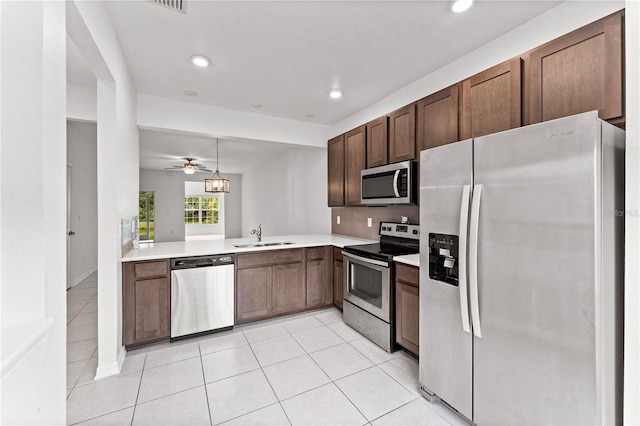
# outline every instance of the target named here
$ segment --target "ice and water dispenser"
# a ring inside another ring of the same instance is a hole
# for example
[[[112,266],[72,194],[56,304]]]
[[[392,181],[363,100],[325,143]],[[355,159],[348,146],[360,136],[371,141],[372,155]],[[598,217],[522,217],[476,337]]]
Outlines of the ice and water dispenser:
[[[458,286],[458,255],[459,251],[458,244],[458,236],[456,235],[429,233],[429,275],[430,279],[439,281]]]

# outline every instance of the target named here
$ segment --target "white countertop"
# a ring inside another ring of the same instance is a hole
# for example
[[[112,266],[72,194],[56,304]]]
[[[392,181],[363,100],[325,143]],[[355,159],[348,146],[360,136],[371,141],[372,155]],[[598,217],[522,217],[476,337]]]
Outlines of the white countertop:
[[[286,249],[332,245],[336,247],[342,248],[346,245],[352,245],[373,243],[377,241],[334,234],[312,234],[306,235],[271,236],[262,237],[262,243],[277,242],[293,242],[294,244],[275,246],[252,247],[240,248],[234,245],[257,243],[255,237],[215,240],[166,242],[141,244],[139,248],[133,250],[121,258],[123,262],[183,257],[232,253],[241,253],[270,250]]]
[[[410,254],[412,255],[396,256],[392,259],[397,262],[402,263],[413,266],[420,267],[420,254]]]

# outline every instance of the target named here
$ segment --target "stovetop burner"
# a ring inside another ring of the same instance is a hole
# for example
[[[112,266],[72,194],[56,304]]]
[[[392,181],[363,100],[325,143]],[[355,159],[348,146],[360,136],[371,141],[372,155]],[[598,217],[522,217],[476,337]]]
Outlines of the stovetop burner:
[[[379,234],[381,236],[380,243],[367,244],[350,246],[345,246],[344,251],[358,256],[380,260],[384,262],[391,262],[394,256],[398,256],[419,253],[419,225],[414,225],[385,222],[381,222]]]

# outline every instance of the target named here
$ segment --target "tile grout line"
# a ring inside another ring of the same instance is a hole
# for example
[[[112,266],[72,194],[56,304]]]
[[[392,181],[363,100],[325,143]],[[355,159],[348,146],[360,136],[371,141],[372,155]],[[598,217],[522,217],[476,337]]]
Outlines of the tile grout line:
[[[209,416],[210,425],[213,425],[212,417],[211,412],[211,407],[209,401],[208,395],[207,384],[202,357],[202,353],[200,345],[200,342],[198,342],[198,348],[202,374],[204,386],[205,396],[206,399],[208,416]]]
[[[411,389],[407,388],[408,387],[402,384],[402,383],[389,373],[387,371],[380,367],[380,365],[385,364],[400,358],[401,357],[398,357],[391,359],[382,363],[375,365],[379,367],[381,371],[397,383],[404,389],[411,393],[413,395],[411,391]],[[420,399],[420,396],[416,397]]]
[[[271,382],[265,372],[263,367],[259,361],[250,343],[249,347],[260,368],[260,370],[267,381],[281,409],[290,425],[292,425],[292,423],[282,404],[282,403],[275,390]],[[263,407],[259,409],[266,408],[267,407]],[[288,330],[284,330],[288,333]],[[244,335],[244,336],[246,340],[246,335]],[[289,332],[290,337],[292,337]]]
[[[67,426],[72,426],[81,424],[85,422],[101,418],[101,417],[109,415],[132,408],[135,406],[130,406],[128,407],[121,408],[111,412],[87,419],[79,421],[75,423],[71,424],[67,424]]]
[[[323,325],[340,338],[344,342],[339,344],[327,347],[327,348],[317,350],[319,351],[309,352],[305,350],[300,344],[292,333],[284,327],[283,327],[296,342],[305,352],[305,354],[300,356],[281,361],[277,363],[269,365],[270,366],[279,364],[294,359],[299,358],[303,356],[308,356],[328,378],[329,382],[312,388],[305,391],[281,400],[278,397],[266,374],[263,370],[263,374],[264,374],[278,400],[285,415],[291,424],[292,424],[290,419],[286,412],[286,411],[282,405],[282,402],[286,401],[304,394],[313,391],[329,384],[333,384],[345,397],[349,402],[362,416],[366,421],[365,425],[369,423],[369,420],[352,401],[348,397],[337,384],[327,373],[316,361],[311,355],[311,353],[318,352],[322,350],[327,349],[341,345],[349,342],[346,341],[336,333],[328,327],[328,325],[323,323]],[[372,366],[359,371],[340,378],[341,379],[360,372],[377,366],[373,361],[368,358],[363,354],[361,354],[363,357],[373,364]],[[320,328],[319,327],[314,327],[305,330],[308,330],[315,328]],[[304,330],[298,330],[296,332],[306,331]],[[359,353],[355,347],[351,347]],[[253,352],[253,349],[249,343],[249,345]],[[261,364],[259,363],[261,369],[263,369]],[[323,321],[317,320],[321,322]]]
[[[145,352],[145,356],[144,359],[140,376],[140,381],[138,386],[138,390],[136,395],[136,399],[134,403],[132,416],[131,419],[130,426],[132,426],[135,416],[135,414],[138,403],[139,396],[141,388],[141,384],[144,376],[147,354]],[[124,365],[124,360],[123,362],[123,367]]]
[[[362,416],[369,424],[369,419],[365,416],[352,400],[346,395],[335,381],[329,375],[318,363],[309,353],[309,356],[312,360],[329,379],[331,384],[333,384],[339,391],[349,402]],[[355,374],[365,370],[360,370],[359,372],[353,373],[351,374]],[[323,385],[324,386],[327,384]]]

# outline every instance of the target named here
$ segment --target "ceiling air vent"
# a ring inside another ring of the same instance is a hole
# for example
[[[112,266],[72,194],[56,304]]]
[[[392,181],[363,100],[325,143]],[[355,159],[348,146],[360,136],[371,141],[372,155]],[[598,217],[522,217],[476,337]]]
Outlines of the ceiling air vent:
[[[170,9],[178,12],[185,13],[185,0],[146,0],[151,3]]]

